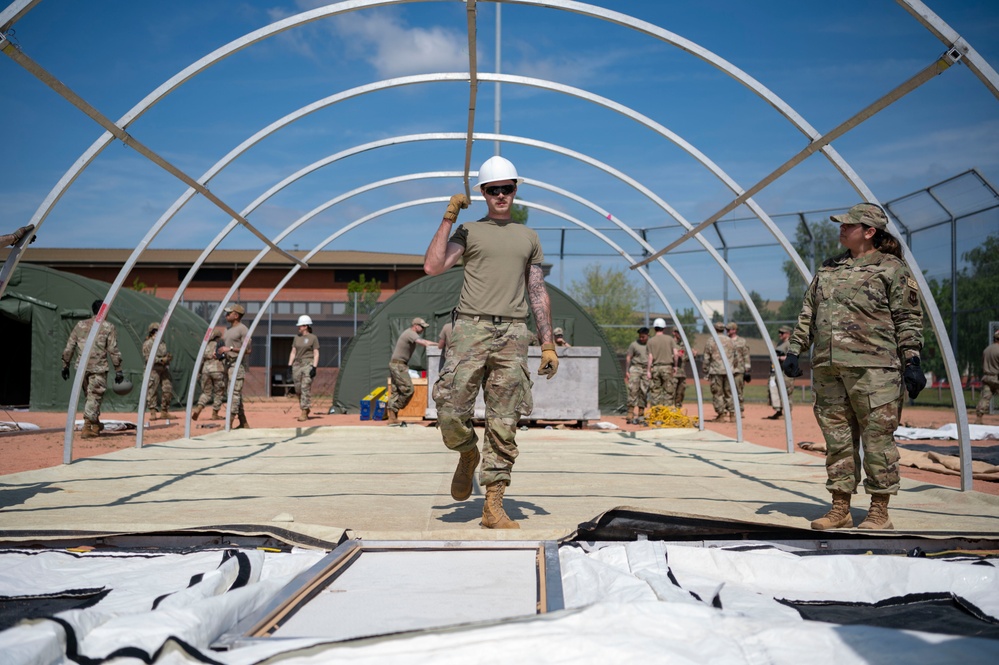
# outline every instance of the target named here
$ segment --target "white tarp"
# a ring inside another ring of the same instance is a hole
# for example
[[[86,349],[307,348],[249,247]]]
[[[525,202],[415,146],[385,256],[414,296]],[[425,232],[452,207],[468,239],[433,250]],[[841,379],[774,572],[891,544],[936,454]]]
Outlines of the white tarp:
[[[935,429],[927,428],[900,427],[893,433],[896,440],[959,440],[958,426],[954,423],[950,423]],[[969,424],[969,435],[971,440],[994,440],[999,439],[999,426]]]
[[[16,551],[0,552],[0,596],[28,596],[85,588],[109,587],[113,591],[91,608],[59,613],[56,618],[27,621],[0,634],[0,649],[5,665],[68,663],[67,653],[98,660],[116,653],[115,661],[186,665],[208,661],[230,665],[335,663],[597,663],[618,662],[721,663],[920,663],[997,662],[999,641],[861,626],[845,626],[805,620],[778,600],[832,600],[864,603],[921,593],[948,592],[999,621],[999,570],[989,563],[883,556],[844,555],[800,556],[769,548],[741,551],[641,541],[583,548],[569,544],[559,549],[566,609],[538,617],[354,644],[329,644],[307,639],[260,641],[228,651],[210,651],[212,642],[270,599],[284,583],[319,560],[322,552],[276,553],[240,550],[234,557],[220,550],[148,556]],[[76,644],[67,643],[62,625],[71,627]]]

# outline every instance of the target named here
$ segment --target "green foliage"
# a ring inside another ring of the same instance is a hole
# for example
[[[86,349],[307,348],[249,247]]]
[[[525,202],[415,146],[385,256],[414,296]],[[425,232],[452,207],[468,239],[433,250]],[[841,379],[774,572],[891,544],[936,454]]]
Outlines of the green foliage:
[[[148,287],[146,283],[142,282],[137,276],[129,288],[134,291],[139,292],[145,292]],[[157,287],[153,286],[149,292],[149,294],[154,296],[156,295]]]
[[[683,329],[690,340],[693,336],[703,325],[702,320],[694,308],[686,308],[681,310],[677,310],[676,313],[679,324]]]
[[[630,280],[628,275],[623,271],[611,269],[603,269],[599,264],[591,264],[584,269],[582,282],[572,281],[568,292],[600,325],[605,326],[604,331],[616,352],[623,353],[635,338],[634,328],[638,327],[642,320],[641,314],[636,313],[641,297],[640,291]],[[629,328],[615,328],[606,326],[625,325]]]
[[[378,301],[381,291],[380,282],[376,280],[366,280],[363,273],[359,275],[359,279],[349,282],[347,290],[348,296],[345,312],[349,314],[355,313],[355,301],[357,313],[371,313],[377,307]]]
[[[812,273],[822,262],[831,257],[842,253],[843,249],[839,242],[839,226],[828,219],[806,226],[804,222],[799,222],[792,245]],[[783,270],[788,280],[788,288],[787,297],[778,310],[775,319],[783,321],[796,321],[799,315],[807,285],[792,260],[788,259],[783,264]],[[809,228],[812,233],[811,238],[808,232]]]
[[[999,319],[999,235],[991,235],[979,246],[963,254],[962,258],[968,265],[957,272],[957,325],[958,331],[956,360],[961,374],[967,372],[975,376],[980,376],[982,367],[982,351],[989,343],[989,322]],[[931,279],[928,284],[939,309],[948,335],[952,332],[952,292],[950,279],[939,280]],[[927,320],[924,330],[924,348],[922,354],[925,369],[939,376],[945,375],[939,343]]]
[[[511,208],[511,219],[518,223],[527,224],[529,214],[529,210],[526,206],[514,203]]]
[[[761,339],[762,335],[755,322],[750,308],[741,301],[733,313],[733,320],[739,323],[738,333],[740,337]],[[750,291],[750,298],[758,311],[761,319],[765,322],[777,320],[777,313],[768,308],[769,301],[763,300],[759,293],[755,291]],[[767,325],[767,335],[776,336],[777,324]]]

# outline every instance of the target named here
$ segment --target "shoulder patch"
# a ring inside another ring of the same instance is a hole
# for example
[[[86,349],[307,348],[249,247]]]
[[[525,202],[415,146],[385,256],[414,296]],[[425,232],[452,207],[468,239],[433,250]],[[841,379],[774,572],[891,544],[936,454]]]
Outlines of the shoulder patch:
[[[918,290],[918,285],[914,278],[910,276],[906,276],[906,283],[909,288],[916,290]]]

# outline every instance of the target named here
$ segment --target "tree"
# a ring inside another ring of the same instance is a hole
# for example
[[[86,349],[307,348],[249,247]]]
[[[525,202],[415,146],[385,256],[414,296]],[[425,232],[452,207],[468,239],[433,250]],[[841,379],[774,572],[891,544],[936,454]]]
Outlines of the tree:
[[[989,337],[989,322],[999,320],[999,239],[999,235],[991,235],[979,246],[963,254],[962,258],[968,265],[957,272],[957,327],[958,331],[956,360],[960,372],[980,376],[982,367],[982,351],[991,341]],[[939,309],[948,334],[952,332],[952,292],[950,279],[938,280],[932,279],[927,282],[933,297]],[[943,360],[939,352],[939,343],[927,320],[924,329],[924,348],[922,353],[925,369],[939,376],[944,374]]]
[[[839,243],[839,226],[829,221],[823,220],[808,226],[803,221],[799,222],[792,245],[798,253],[807,267],[812,273],[826,259],[842,253],[843,249]],[[778,310],[776,319],[783,321],[796,321],[800,312],[807,285],[792,260],[788,259],[783,264],[783,270],[788,280],[787,297]]]
[[[514,203],[511,209],[511,219],[515,222],[526,225],[528,220],[529,210],[526,206]]]
[[[623,353],[634,339],[634,328],[641,322],[641,315],[635,312],[640,302],[640,291],[630,280],[625,272],[609,268],[605,270],[598,264],[591,264],[584,269],[582,282],[572,281],[569,292],[578,303],[602,326],[629,326],[625,328],[605,327],[604,331],[616,352]]]
[[[742,322],[739,331],[739,335],[748,338],[762,338],[761,332],[756,324],[753,316],[751,310],[746,303],[740,302],[733,313],[733,321]],[[759,312],[761,318],[764,322],[776,320],[777,314],[767,307],[769,301],[763,300],[759,293],[755,291],[750,291],[749,295],[751,300]],[[768,329],[767,333],[772,336],[776,334],[776,330],[772,331]]]
[[[345,312],[349,314],[355,313],[355,301],[356,303],[356,313],[370,313],[377,307],[378,301],[381,291],[380,282],[376,280],[367,281],[364,274],[360,273],[358,280],[349,281],[347,290],[348,296]]]

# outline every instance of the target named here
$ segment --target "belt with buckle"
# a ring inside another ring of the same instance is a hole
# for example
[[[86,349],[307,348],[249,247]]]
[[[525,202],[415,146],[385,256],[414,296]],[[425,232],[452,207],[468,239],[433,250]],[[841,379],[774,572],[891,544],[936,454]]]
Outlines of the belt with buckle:
[[[526,323],[526,318],[508,317],[488,315],[471,315],[459,313],[455,316],[459,320],[470,320],[476,323],[482,321],[497,324]]]

